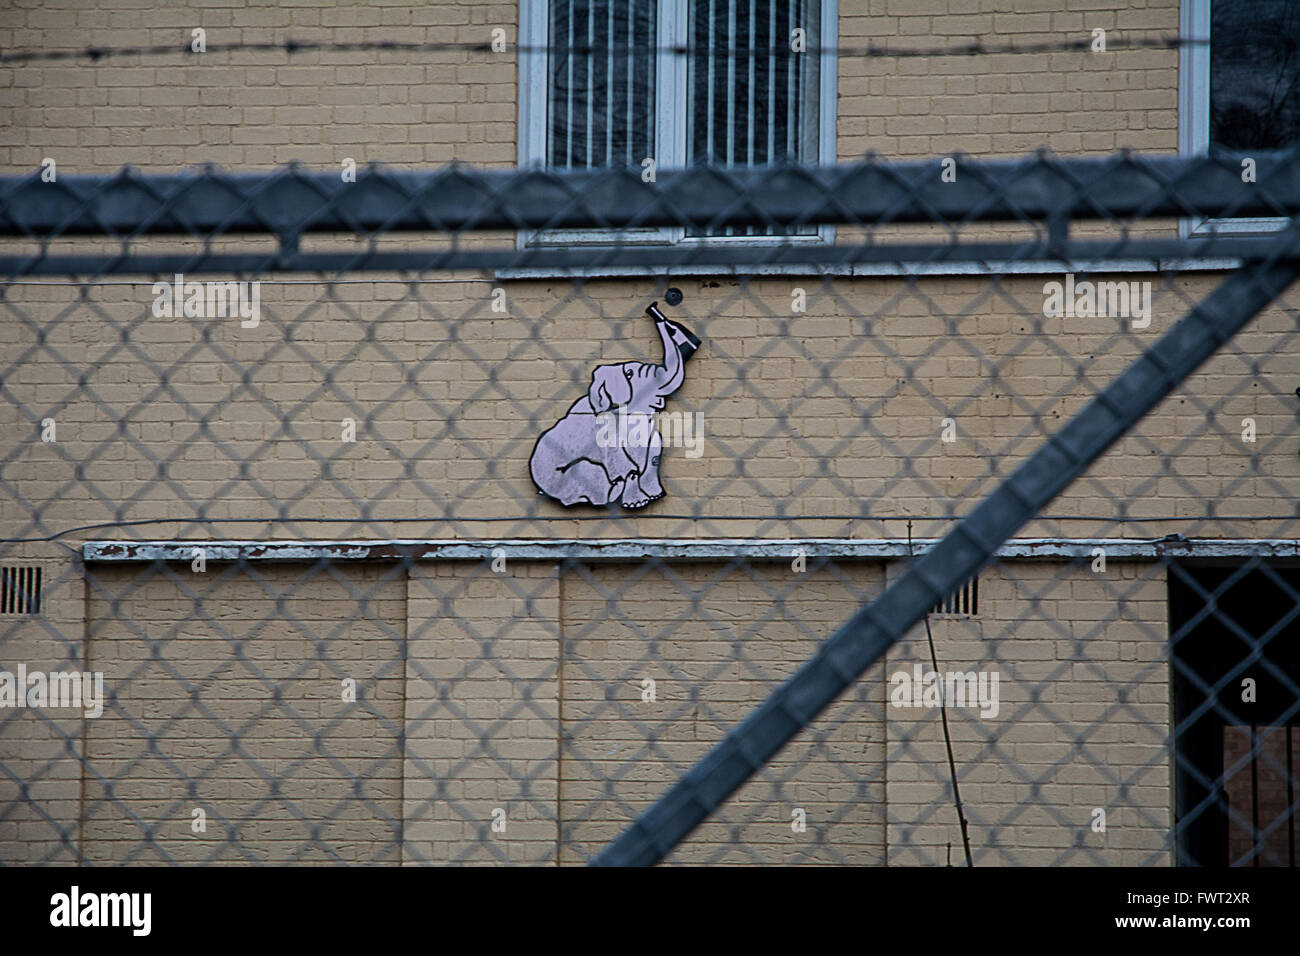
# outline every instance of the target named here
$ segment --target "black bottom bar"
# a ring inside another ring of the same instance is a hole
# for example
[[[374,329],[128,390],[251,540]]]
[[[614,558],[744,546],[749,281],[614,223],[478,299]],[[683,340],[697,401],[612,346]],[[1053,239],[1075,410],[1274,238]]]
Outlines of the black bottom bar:
[[[724,875],[704,868],[602,872],[591,869],[249,868],[108,869],[34,868],[0,870],[6,942],[46,936],[72,943],[204,943],[204,949],[227,943],[292,944],[319,942],[332,948],[354,941],[374,945],[423,936],[432,947],[455,941],[500,944],[506,934],[532,940],[581,937],[589,945],[634,938],[671,940],[690,930],[695,941],[710,930],[728,938],[767,937],[782,924],[795,938],[811,944],[833,927],[836,936],[865,947],[885,939],[912,940],[919,951],[976,951],[1020,941],[1132,940],[1146,945],[1195,937],[1231,947],[1249,938],[1288,932],[1294,916],[1294,879],[1285,871],[1248,870],[1101,869],[1068,867],[1046,869],[994,868],[884,869],[729,869]],[[149,894],[149,935],[136,937],[131,926],[51,926],[69,912],[74,885],[81,914],[100,906],[101,894]]]

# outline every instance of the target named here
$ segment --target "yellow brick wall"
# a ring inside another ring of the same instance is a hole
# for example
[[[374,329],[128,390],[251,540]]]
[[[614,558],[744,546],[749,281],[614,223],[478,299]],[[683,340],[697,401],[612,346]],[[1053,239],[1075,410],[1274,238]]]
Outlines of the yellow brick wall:
[[[79,808],[82,794],[81,761],[85,746],[85,709],[19,707],[0,710],[0,761],[6,769],[0,776],[0,860],[10,863],[71,863],[76,860],[79,841]],[[86,672],[86,646],[81,639],[85,626],[85,582],[77,565],[70,561],[22,561],[23,566],[39,566],[44,574],[41,616],[0,616],[0,669],[16,676],[20,663],[31,672]]]
[[[199,574],[186,565],[147,570],[96,568],[88,578],[87,635],[90,668],[101,672],[114,697],[101,718],[86,721],[80,849],[86,860],[99,863],[222,862],[302,862],[397,863],[402,791],[403,648],[406,640],[405,575],[397,567],[262,566],[246,570],[213,564]],[[206,833],[193,832],[194,809],[206,813]],[[355,703],[343,700],[345,679],[355,680]]]
[[[988,278],[676,280],[688,297],[680,314],[706,340],[673,407],[705,414],[704,455],[666,452],[667,500],[629,523],[580,522],[535,495],[526,468],[533,441],[584,390],[594,364],[651,356],[655,344],[642,308],[662,288],[643,280],[503,281],[509,312],[492,313],[489,282],[320,285],[266,282],[260,328],[153,319],[146,286],[12,286],[0,304],[2,362],[20,361],[0,402],[2,477],[25,496],[0,495],[0,535],[30,537],[109,520],[174,519],[122,533],[140,537],[598,537],[892,536],[936,534],[981,495],[1223,276],[1137,274],[1158,292],[1151,329],[1132,333],[1114,321],[1041,319],[1043,277]],[[95,569],[89,584],[59,545],[6,546],[5,558],[48,561],[47,621],[0,623],[0,665],[86,659],[119,685],[120,709],[94,722],[16,714],[0,717],[6,760],[31,787],[29,800],[1,777],[0,859],[12,861],[90,859],[241,859],[222,822],[241,820],[241,844],[257,860],[324,860],[294,808],[322,822],[321,838],[350,861],[577,862],[586,859],[884,582],[877,564],[795,577],[780,565],[557,568],[525,563],[500,576],[477,565],[348,568],[227,570],[211,566],[204,612],[195,615],[188,569]],[[332,170],[345,158],[409,167],[458,161],[504,168],[516,162],[516,78],[508,53],[243,52],[0,66],[0,170],[26,172],[51,155],[64,173],[175,169],[198,162],[261,170],[292,160]],[[956,728],[975,840],[995,862],[1055,862],[1087,826],[1080,807],[1118,805],[1108,767],[1135,786],[1073,861],[1156,862],[1169,820],[1169,770],[1151,736],[1168,726],[1166,669],[1153,667],[1164,630],[1163,581],[1119,565],[1105,584],[1052,565],[1014,564],[987,578],[988,618],[974,629],[949,620],[935,627],[943,660],[977,660],[990,636],[1023,679],[1004,684],[1008,705],[1025,706],[1030,683],[1045,681],[1043,705],[997,731],[1003,752],[982,759],[977,725]],[[1045,145],[1064,153],[1176,149],[1177,53],[1145,51],[840,60],[837,157],[1011,156]],[[1288,345],[1296,314],[1286,303],[1264,314],[1052,507],[1056,515],[1169,517],[1169,523],[1036,522],[1028,534],[1267,536],[1277,522],[1239,519],[1188,525],[1212,497],[1225,515],[1288,514],[1298,473]],[[780,862],[938,863],[955,833],[942,788],[943,747],[933,720],[884,719],[885,673],[879,668],[674,854],[674,862],[748,862],[743,845]],[[485,42],[498,25],[517,38],[516,4],[170,6],[58,4],[0,10],[0,49],[179,44],[199,25],[210,43],[379,39]],[[1177,31],[1178,3],[841,0],[840,43],[902,45],[1080,39],[1099,26],[1113,39]],[[343,621],[328,656],[370,685],[375,714],[343,710],[335,668],[314,654]],[[1047,618],[1078,636],[1117,613],[1120,619],[1082,649],[1111,679],[1102,681]],[[1053,770],[1073,742],[1044,707],[1098,744]],[[1093,728],[1123,682],[1136,686],[1130,706]],[[286,705],[329,732],[319,755]],[[1024,589],[1070,592],[1026,613]],[[220,688],[190,707],[185,683],[212,679]],[[1121,583],[1137,595],[1119,613],[1102,603]],[[209,810],[206,836],[189,832],[193,801]],[[57,418],[58,446],[39,442],[37,420]],[[256,763],[287,784],[270,802]],[[1257,420],[1259,443],[1235,441],[1245,416]],[[358,417],[357,445],[339,442],[343,417]],[[241,730],[247,753],[229,753],[225,724]],[[944,416],[957,418],[957,443],[937,441]],[[867,512],[885,522],[798,517]],[[640,702],[641,678],[656,679],[658,701]],[[793,289],[808,291],[808,313],[791,314]],[[889,656],[890,669],[917,653],[915,640]],[[791,831],[792,809],[807,810],[808,832]],[[353,589],[376,589],[359,619]],[[287,695],[277,706],[254,663]],[[1011,767],[1047,778],[1036,793]],[[149,641],[165,641],[165,662],[149,660]],[[362,518],[377,522],[311,524],[307,518]],[[210,770],[195,796],[181,779]],[[366,801],[351,798],[354,775],[364,775]],[[301,524],[269,526],[283,506]],[[619,778],[615,799],[602,797],[604,776]],[[249,658],[232,663],[227,630]],[[175,764],[147,751],[147,731]],[[284,414],[301,442],[277,431]],[[158,850],[137,846],[152,826]]]
[[[76,287],[10,287],[0,311],[0,346],[22,360],[0,426],[24,447],[6,473],[34,494],[53,486],[41,515],[50,529],[122,518],[192,517],[203,500],[205,518],[274,516],[282,502],[298,518],[361,515],[345,488],[364,496],[376,518],[443,517],[429,500],[455,501],[457,515],[504,520],[474,527],[484,535],[593,533],[533,496],[525,465],[532,441],[582,390],[595,363],[651,356],[656,342],[641,310],[658,288],[639,280],[504,282],[509,314],[491,312],[490,283],[323,286],[266,284],[262,328],[213,322],[207,330],[150,317],[147,286],[96,286],[81,305]],[[898,518],[945,516],[985,492],[1048,430],[1219,281],[1215,274],[1155,278],[1156,314],[1150,330],[1113,339],[1120,322],[1039,319],[1045,278],[957,278],[682,282],[688,297],[682,313],[708,341],[673,405],[705,414],[706,453],[696,460],[668,451],[669,498],[657,512],[744,516],[779,498],[791,514],[837,514],[854,498],[893,524],[833,521],[692,523],[638,516],[643,535],[900,534]],[[497,26],[517,38],[516,4],[175,6],[64,4],[0,13],[0,44],[13,49],[180,43],[199,25],[215,49],[202,59],[137,57],[24,64],[0,69],[0,168],[29,169],[54,152],[64,172],[173,168],[209,160],[241,170],[295,160],[330,169],[344,157],[423,166],[453,160],[503,167],[515,162],[516,86],[511,54],[463,53],[216,51],[222,42],[379,40],[483,42]],[[874,149],[896,160],[948,153],[1012,156],[1044,144],[1066,153],[1176,149],[1177,53],[1115,50],[1111,52],[839,59],[838,154],[844,161]],[[1299,461],[1285,442],[1294,418],[1278,345],[1295,324],[1290,308],[1278,308],[1237,341],[1161,410],[1056,506],[1057,513],[1116,517],[1118,496],[1139,516],[1188,517],[1203,496],[1220,498],[1226,515],[1286,514]],[[870,6],[843,2],[838,33],[844,47],[1034,43],[1085,38],[1098,27],[1115,43],[1177,32],[1177,2],[1127,3],[898,2]],[[374,413],[377,425],[352,448],[340,448],[341,419]],[[59,421],[61,450],[33,443],[37,417]],[[1218,522],[1200,530],[1225,537],[1268,532],[1252,522]],[[0,527],[25,529],[27,507],[0,502]],[[1102,533],[1159,534],[1186,527],[1102,525]],[[956,418],[959,442],[945,447],[935,439],[945,416]],[[1090,535],[1098,526],[1039,525],[1032,532]],[[1231,439],[1250,416],[1261,438],[1254,447]],[[470,531],[439,522],[407,532],[456,535]],[[809,291],[808,313],[791,314],[793,289]],[[149,484],[160,472],[145,450],[165,458],[168,482]],[[271,534],[325,534],[323,526],[271,530]],[[1188,437],[1206,421],[1206,405],[1214,416],[1210,436]],[[211,526],[222,537],[265,528]],[[275,428],[287,413],[298,443]],[[537,505],[546,522],[518,522]],[[912,459],[914,474],[897,475],[902,458]],[[163,536],[200,529],[158,526]]]
[[[998,674],[998,713],[983,716],[978,708],[949,706],[947,715],[975,865],[1172,865],[1168,840],[1172,820],[1171,697],[1167,641],[1165,572],[1156,565],[1111,562],[1102,574],[1083,566],[1044,562],[996,564],[980,575],[978,617],[936,616],[930,621],[939,671]],[[887,707],[888,862],[892,865],[963,865],[962,839],[952,796],[940,713],[937,708],[913,709],[892,704]],[[883,676],[933,670],[924,628],[918,627],[888,653]]]
[[[220,44],[394,40],[409,42],[488,43],[494,26],[505,27],[513,43],[518,28],[515,3],[230,4],[158,3],[137,0],[125,3],[62,2],[0,11],[0,36],[5,48],[70,49],[188,44],[194,28],[204,28],[211,51],[189,57],[124,57],[93,63],[83,59],[0,68],[0,124],[8,134],[0,140],[0,167],[28,168],[52,154],[67,171],[111,170],[128,163],[147,169],[167,170],[207,162],[244,169],[269,167],[293,161],[337,168],[344,158],[395,165],[441,164],[453,161],[511,166],[515,157],[514,56],[443,52],[413,56],[399,52],[349,52],[217,51]]]
[[[790,563],[578,566],[564,574],[563,722],[567,741],[561,779],[562,863],[581,863],[592,857],[812,654],[825,635],[880,590],[883,573],[879,564],[847,563],[793,572]],[[690,864],[799,863],[884,864],[884,741],[877,672],[834,704],[668,857],[668,862]],[[807,829],[794,830],[797,809]]]
[[[408,287],[364,281],[325,292],[313,285],[267,283],[259,328],[243,329],[236,320],[154,319],[148,286],[100,286],[89,291],[93,307],[63,286],[21,286],[8,290],[0,332],[7,353],[24,359],[6,383],[0,426],[13,442],[5,474],[26,496],[0,498],[0,526],[10,537],[116,520],[178,520],[134,530],[141,537],[650,536],[901,536],[912,517],[919,537],[937,534],[1001,479],[1215,285],[1219,275],[1183,275],[1155,280],[1151,327],[1137,332],[1118,319],[1042,318],[1044,276],[983,280],[938,276],[921,281],[776,278],[681,282],[688,299],[677,313],[706,340],[667,409],[701,416],[704,440],[699,458],[669,447],[663,457],[668,497],[624,522],[584,520],[535,492],[527,467],[536,438],[585,393],[597,364],[659,358],[653,328],[641,312],[654,288],[618,280],[591,281],[578,296],[567,283],[505,282],[507,314],[491,312],[491,285],[469,282]],[[1051,507],[1049,514],[1099,519],[1037,522],[1027,532],[1051,535],[1269,537],[1292,509],[1300,459],[1296,456],[1294,378],[1287,356],[1296,314],[1286,300],[1261,316],[1140,424]],[[790,311],[794,288],[807,290],[807,313]],[[57,422],[57,443],[41,442],[41,420]],[[357,442],[343,443],[343,419],[357,422]],[[1254,445],[1241,439],[1247,418],[1258,428]],[[955,421],[955,441],[940,440],[945,418]],[[117,328],[130,327],[131,346],[123,349]],[[1114,524],[1123,516],[1169,521]],[[257,522],[292,517],[272,530]],[[1219,519],[1201,520],[1212,501]]]
[[[901,569],[874,562],[812,562],[804,573],[778,562],[573,565],[508,560],[499,572],[484,564],[277,566],[146,569],[95,567],[88,580],[89,669],[102,671],[112,696],[103,717],[65,726],[72,750],[30,731],[38,717],[23,711],[3,734],[32,790],[0,842],[5,860],[351,862],[584,863],[808,657],[821,640]],[[948,713],[973,848],[982,864],[1167,864],[1172,794],[1163,570],[1113,561],[1104,574],[1052,562],[1002,563],[981,575],[978,618],[931,618],[940,670],[998,672],[1001,708],[991,718],[953,706]],[[946,756],[937,710],[903,710],[890,703],[891,675],[930,659],[919,627],[669,856],[673,863],[941,864],[960,860],[960,837],[947,788]],[[356,678],[362,703],[351,707],[339,699],[342,675]],[[207,813],[207,833],[190,830],[195,808]],[[1106,810],[1106,831],[1091,830],[1094,807]],[[798,810],[808,829],[791,829]]]
[[[556,859],[560,690],[558,655],[559,585],[554,566],[508,561],[499,572],[480,564],[437,564],[412,568],[408,581],[409,634],[404,725],[407,736],[403,798],[404,839],[403,860],[408,863],[554,863]]]
[[[94,63],[78,60],[0,68],[0,124],[10,133],[0,145],[0,167],[31,168],[52,153],[76,171],[115,169],[124,163],[166,169],[200,162],[259,169],[293,160],[333,168],[346,157],[397,165],[441,164],[455,159],[476,164],[513,165],[515,158],[515,66],[512,54],[302,51],[218,51],[226,43],[378,41],[488,43],[495,27],[516,41],[519,17],[515,3],[231,5],[126,3],[106,9],[89,2],[73,1],[0,11],[0,39],[7,50],[185,44],[200,26],[214,50],[194,57],[124,57]],[[930,57],[844,57],[839,62],[838,154],[845,161],[872,150],[899,160],[962,151],[975,155],[1017,155],[1045,145],[1063,153],[1108,152],[1125,146],[1171,152],[1177,144],[1177,52],[1114,50],[1104,55],[1081,52]],[[1178,33],[1178,0],[1139,4],[1105,0],[1079,5],[1058,0],[897,0],[872,5],[841,0],[839,32],[843,47],[890,46],[902,48],[1080,41],[1102,28],[1111,42]]]

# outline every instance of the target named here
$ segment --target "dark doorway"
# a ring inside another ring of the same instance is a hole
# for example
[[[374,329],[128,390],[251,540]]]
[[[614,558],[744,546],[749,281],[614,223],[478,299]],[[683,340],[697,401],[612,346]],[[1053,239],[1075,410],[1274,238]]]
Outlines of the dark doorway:
[[[1188,866],[1296,866],[1298,774],[1300,768],[1300,569],[1252,559],[1233,564],[1174,562],[1168,567],[1175,726],[1176,816],[1178,864]],[[1243,682],[1254,680],[1253,696]]]

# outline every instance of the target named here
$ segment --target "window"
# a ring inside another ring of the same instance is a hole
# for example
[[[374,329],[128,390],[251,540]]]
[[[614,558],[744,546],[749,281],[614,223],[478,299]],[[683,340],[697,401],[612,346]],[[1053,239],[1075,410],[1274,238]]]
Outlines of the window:
[[[1245,564],[1202,561],[1173,562],[1168,567],[1170,655],[1172,679],[1176,830],[1179,864],[1197,866],[1296,866],[1300,811],[1297,806],[1300,753],[1300,628],[1296,613],[1300,584],[1300,568],[1252,559]]]
[[[637,168],[650,158],[659,171],[694,164],[741,166],[834,162],[835,53],[820,51],[836,44],[836,0],[521,0],[519,165],[541,164],[556,169]],[[635,237],[655,241],[704,241],[771,236],[773,231],[759,228],[711,233],[673,229],[639,229]],[[583,232],[529,237],[529,241],[609,241],[608,234]],[[798,229],[800,238],[830,240],[829,230]],[[796,29],[806,52],[791,50]]]
[[[1186,154],[1205,152],[1210,146],[1234,150],[1277,149],[1300,141],[1300,5],[1291,0],[1182,0],[1182,34],[1184,38],[1209,39],[1209,45],[1184,46],[1180,66],[1180,151]],[[1195,224],[1196,231],[1253,231],[1281,228],[1283,219],[1212,220]]]

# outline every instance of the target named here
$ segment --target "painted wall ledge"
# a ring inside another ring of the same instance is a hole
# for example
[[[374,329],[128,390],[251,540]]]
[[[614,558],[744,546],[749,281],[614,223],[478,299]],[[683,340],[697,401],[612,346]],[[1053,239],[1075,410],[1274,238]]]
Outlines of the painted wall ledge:
[[[761,560],[791,560],[799,549],[808,557],[891,560],[909,556],[907,539],[804,538],[800,539],[710,539],[483,539],[479,540],[409,539],[358,541],[328,540],[302,541],[287,540],[243,541],[236,540],[94,541],[83,543],[82,556],[87,563],[190,562],[196,557],[195,549],[202,548],[207,561],[441,561],[484,561],[500,556],[522,560],[553,561],[572,559],[588,561],[618,561],[651,559],[716,561],[737,558]],[[1169,556],[1193,558],[1300,557],[1300,539],[1193,539],[1173,536],[1150,540],[1123,538],[1014,538],[998,549],[997,558],[1019,560],[1088,558],[1097,547],[1104,550],[1108,560],[1154,561]],[[912,544],[917,554],[936,544],[938,539],[916,539]]]

